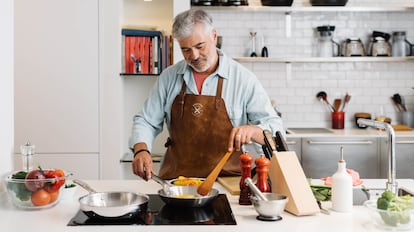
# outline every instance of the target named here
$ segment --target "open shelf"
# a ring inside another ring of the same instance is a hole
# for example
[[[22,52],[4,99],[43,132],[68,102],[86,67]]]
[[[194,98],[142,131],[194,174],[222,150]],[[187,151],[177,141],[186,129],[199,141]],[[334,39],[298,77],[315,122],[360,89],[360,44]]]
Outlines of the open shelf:
[[[363,57],[233,57],[233,59],[239,62],[243,62],[256,63],[254,62],[263,63],[310,63],[327,62],[325,63],[332,62],[405,62],[410,61],[410,62],[414,61],[414,56],[404,57],[369,57],[365,56]]]
[[[278,6],[192,6],[192,8],[196,8],[214,10],[219,10],[242,11],[252,11],[275,12],[283,12],[287,13],[296,12],[395,12],[414,11],[414,5],[412,6],[393,6],[387,7],[383,6],[379,7],[367,6],[290,6],[292,7]]]

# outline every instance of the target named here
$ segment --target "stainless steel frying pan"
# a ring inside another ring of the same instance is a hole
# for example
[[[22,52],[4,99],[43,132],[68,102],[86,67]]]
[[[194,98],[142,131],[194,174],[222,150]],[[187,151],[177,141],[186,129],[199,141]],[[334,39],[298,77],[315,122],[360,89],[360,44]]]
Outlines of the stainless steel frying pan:
[[[79,198],[80,208],[88,217],[93,218],[127,218],[132,217],[136,215],[141,212],[145,212],[147,209],[149,198],[149,196],[144,194],[139,194],[131,192],[97,192],[86,183],[82,181],[78,180],[73,180],[73,182],[79,185],[90,193]]]
[[[168,205],[182,207],[204,207],[210,203],[218,196],[219,192],[218,190],[213,188],[205,197],[197,193],[198,186],[177,186],[173,185],[157,176],[157,175],[152,174],[152,179],[164,187],[158,191],[160,198]]]

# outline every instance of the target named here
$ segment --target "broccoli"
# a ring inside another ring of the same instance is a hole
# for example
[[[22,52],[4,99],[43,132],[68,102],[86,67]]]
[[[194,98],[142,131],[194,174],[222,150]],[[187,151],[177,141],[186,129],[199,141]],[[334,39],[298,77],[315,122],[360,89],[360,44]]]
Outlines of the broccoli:
[[[390,191],[387,190],[382,193],[381,197],[377,199],[377,208],[382,210],[386,210],[389,212],[380,212],[381,217],[385,223],[391,226],[397,226],[400,224],[405,224],[409,223],[410,219],[410,214],[406,211],[414,209],[414,198],[408,195],[399,197]]]

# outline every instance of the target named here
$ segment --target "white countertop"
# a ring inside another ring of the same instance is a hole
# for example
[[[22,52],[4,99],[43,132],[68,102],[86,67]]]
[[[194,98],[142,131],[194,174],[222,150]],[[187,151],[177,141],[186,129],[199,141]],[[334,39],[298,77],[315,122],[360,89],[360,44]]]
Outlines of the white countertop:
[[[37,211],[26,211],[15,208],[9,201],[5,192],[0,192],[0,220],[2,227],[2,231],[13,232],[17,232],[28,231],[33,232],[60,231],[87,231],[91,232],[118,231],[160,231],[176,232],[190,231],[207,232],[230,231],[285,231],[293,232],[314,231],[333,231],[337,232],[354,231],[380,231],[373,224],[368,214],[367,209],[362,206],[354,206],[352,213],[339,213],[331,211],[330,215],[320,213],[312,216],[295,216],[286,212],[283,212],[281,221],[269,222],[265,222],[256,220],[257,213],[252,206],[242,206],[238,204],[238,196],[228,194],[217,182],[214,187],[219,189],[220,193],[226,193],[231,205],[233,213],[236,219],[237,225],[226,225],[220,226],[216,225],[208,226],[204,225],[186,226],[163,226],[159,225],[137,226],[69,226],[66,225],[79,209],[78,197],[88,193],[78,186],[74,196],[68,199],[63,199],[55,206],[51,208]],[[159,185],[152,181],[146,182],[142,180],[95,180],[87,182],[98,191],[129,191],[150,194],[155,194],[160,187]],[[364,180],[364,185],[368,188],[381,188],[385,187],[385,180]],[[405,180],[398,180],[399,186],[409,190],[414,190],[414,180]],[[323,205],[329,209],[329,202]]]
[[[333,133],[290,133],[286,135],[287,138],[291,138],[314,137],[333,137],[337,136],[344,137],[387,137],[387,135],[386,131],[374,129],[374,128],[359,129],[355,128],[349,129],[333,129],[327,128]],[[414,137],[414,130],[412,131],[395,131],[396,138],[397,137]]]

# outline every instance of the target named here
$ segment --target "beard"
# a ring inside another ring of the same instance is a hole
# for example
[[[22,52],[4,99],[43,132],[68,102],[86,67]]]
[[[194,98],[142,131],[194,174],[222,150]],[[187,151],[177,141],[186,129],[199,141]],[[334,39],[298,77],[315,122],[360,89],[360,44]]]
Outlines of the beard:
[[[214,63],[214,59],[213,58],[199,57],[198,59],[194,60],[187,60],[187,64],[195,70],[195,71],[200,73],[205,72],[211,67],[212,67],[213,63]]]

